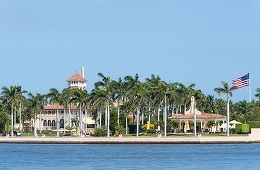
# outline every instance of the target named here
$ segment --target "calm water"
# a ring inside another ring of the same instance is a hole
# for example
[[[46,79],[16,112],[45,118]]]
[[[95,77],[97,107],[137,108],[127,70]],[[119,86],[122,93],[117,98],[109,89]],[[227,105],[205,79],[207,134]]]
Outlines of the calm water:
[[[127,169],[125,170],[134,169],[185,169],[260,169],[260,144],[200,144],[182,145],[178,144],[160,145],[147,145],[149,144],[133,145],[48,145],[16,144],[0,144],[1,155],[0,156],[0,169],[21,169],[68,169],[73,170],[82,169]]]

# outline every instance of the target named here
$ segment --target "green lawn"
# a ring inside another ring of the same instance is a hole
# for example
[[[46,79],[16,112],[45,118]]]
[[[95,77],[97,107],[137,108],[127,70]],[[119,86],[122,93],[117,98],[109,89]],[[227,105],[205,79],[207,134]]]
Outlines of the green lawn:
[[[168,133],[167,136],[170,137],[193,137],[194,135],[195,134],[189,133],[186,134],[182,133]],[[215,136],[226,136],[226,134],[224,133],[216,133],[208,134],[210,133],[205,133],[201,135],[203,136],[210,137],[210,136],[214,137]],[[158,134],[139,134],[139,136],[154,137],[158,137]],[[248,136],[248,134],[230,134],[230,136]],[[125,134],[122,136],[127,137],[133,137],[137,135],[135,134]],[[161,135],[162,136],[164,136],[163,132]]]

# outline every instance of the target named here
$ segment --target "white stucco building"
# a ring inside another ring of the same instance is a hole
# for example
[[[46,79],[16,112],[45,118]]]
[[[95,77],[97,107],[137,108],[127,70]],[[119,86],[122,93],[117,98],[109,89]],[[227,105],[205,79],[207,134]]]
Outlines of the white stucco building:
[[[67,129],[76,129],[76,124],[77,120],[79,123],[79,116],[80,118],[79,109],[75,106],[71,105],[70,107],[66,108],[63,106],[58,105],[54,104],[55,105],[45,105],[43,111],[37,115],[36,124],[37,131],[38,130],[45,130],[56,131],[57,127],[57,123],[58,121],[59,131],[63,131]],[[81,67],[81,74],[76,73],[71,77],[67,80],[69,89],[70,88],[77,88],[86,89],[87,85],[87,80],[84,75],[84,67]],[[91,110],[86,110],[82,109],[82,120],[83,124],[82,127],[83,133],[93,133],[96,124],[89,113],[91,113]],[[34,122],[31,123],[34,125]],[[79,127],[78,130],[79,132]]]

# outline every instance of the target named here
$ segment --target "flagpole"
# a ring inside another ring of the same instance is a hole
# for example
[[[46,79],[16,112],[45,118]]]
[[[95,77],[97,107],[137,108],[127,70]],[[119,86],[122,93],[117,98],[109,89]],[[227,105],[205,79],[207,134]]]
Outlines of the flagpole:
[[[251,85],[250,76],[249,79],[249,102],[251,102]]]

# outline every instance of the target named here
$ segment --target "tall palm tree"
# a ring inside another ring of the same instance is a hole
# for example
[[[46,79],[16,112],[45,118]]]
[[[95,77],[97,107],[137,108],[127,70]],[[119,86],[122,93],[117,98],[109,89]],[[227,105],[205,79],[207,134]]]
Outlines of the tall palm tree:
[[[57,137],[59,137],[60,119],[59,121],[60,117],[59,119],[59,113],[58,109],[59,109],[58,107],[63,104],[61,93],[55,88],[51,88],[49,91],[48,95],[47,93],[47,98],[51,99],[50,100],[50,103],[55,104],[57,105],[56,118],[56,123]]]
[[[98,89],[93,89],[91,93],[89,95],[89,100],[92,110],[96,109],[97,111],[98,116],[97,116],[99,120],[99,128],[103,127],[102,126],[102,111],[106,109],[102,107],[105,105],[106,101],[104,98],[97,98],[96,95],[97,95]]]
[[[17,101],[17,105],[19,108],[19,129],[21,132],[22,126],[21,127],[22,121],[22,107],[23,107],[22,103],[26,101],[25,95],[24,97],[23,94],[27,94],[28,92],[26,90],[22,90],[22,87],[20,86],[15,86],[17,87],[17,91],[19,96]]]
[[[110,77],[103,76],[105,75],[101,73],[98,73],[98,75],[102,80],[95,83],[95,91],[94,89],[95,97],[92,99],[97,100],[104,100],[105,102],[105,125],[107,125],[107,137],[110,137],[110,108],[111,104],[113,107],[113,103],[115,99],[114,94],[113,88],[111,86],[111,81]]]
[[[65,122],[66,118],[65,120],[66,116],[66,112],[68,114],[67,116],[68,126],[71,127],[71,112],[70,110],[71,106],[72,90],[71,88],[64,88],[62,91],[61,95],[61,99],[64,107],[64,113],[63,118],[64,116],[63,120],[65,121],[63,121],[64,127],[63,125],[64,131],[65,134],[66,124],[66,120]]]
[[[111,93],[112,94],[109,86],[105,86],[105,87],[101,89],[97,89],[97,88],[94,90],[92,92],[93,97],[92,100],[99,102],[105,103],[105,115],[107,115],[105,121],[107,121],[107,123],[105,124],[107,127],[107,137],[110,137],[110,108],[111,104],[113,107],[113,101],[111,97]]]
[[[46,95],[42,95],[39,93],[38,92],[35,96],[31,93],[28,94],[29,98],[28,100],[30,104],[30,111],[34,118],[34,137],[37,137],[37,129],[36,124],[37,114],[43,110],[43,103],[45,96]],[[40,119],[39,121],[41,121]]]
[[[192,93],[194,89],[193,89],[195,86],[195,84],[193,83],[189,85],[186,87],[184,84],[180,83],[176,82],[178,83],[174,83],[177,87],[177,91],[182,100],[182,102],[184,106],[184,114],[186,111],[187,105],[190,100],[190,98],[192,95]]]
[[[226,94],[227,110],[227,123],[226,121],[227,127],[227,136],[229,136],[229,103],[230,101],[229,96],[232,97],[232,93],[235,89],[239,88],[235,86],[229,87],[228,83],[227,83],[223,81],[220,83],[224,86],[222,87],[218,87],[213,90],[219,95]]]
[[[159,84],[159,85],[156,90],[158,95],[162,96],[161,97],[164,108],[164,117],[163,115],[164,121],[163,119],[164,123],[164,135],[166,138],[167,134],[167,118],[168,120],[167,109],[168,103],[167,103],[169,96],[171,96],[173,93],[172,89],[170,88],[169,83],[168,85],[165,81],[161,81]]]
[[[115,98],[116,96],[117,106],[117,126],[119,126],[120,122],[119,123],[120,109],[120,102],[124,102],[124,101],[123,97],[124,98],[126,83],[121,80],[123,79],[119,78],[118,81],[112,80],[111,82],[111,86],[113,90],[113,91],[116,95]]]
[[[101,89],[108,91],[106,92],[111,92],[111,88],[110,83],[111,85],[111,79],[110,77],[106,77],[103,73],[98,73],[98,75],[101,79],[101,80],[95,83],[94,82],[95,89],[93,90],[97,90],[97,91]],[[107,108],[108,110],[107,102],[105,102],[105,126],[108,126],[108,120],[109,122],[108,118],[109,120],[108,116],[108,112]],[[112,94],[111,95],[112,97]]]
[[[22,97],[20,96],[19,92],[19,88],[16,87],[18,86],[10,86],[10,88],[7,88],[5,85],[2,89],[1,95],[2,95],[3,102],[9,105],[11,110],[11,136],[13,137],[14,118],[14,114],[15,104],[16,104],[18,99]]]
[[[130,90],[130,99],[131,99],[133,103],[135,103],[136,107],[137,121],[136,119],[137,130],[136,135],[138,138],[139,134],[140,117],[140,112],[143,105],[146,101],[147,97],[147,90],[144,85],[144,83],[142,83],[138,80],[137,79],[134,83],[133,85],[132,83],[132,88]]]
[[[153,108],[153,112],[155,113],[155,109],[158,108],[159,110],[159,106],[160,104],[162,99],[161,98],[161,94],[158,93],[157,90],[161,82],[161,79],[159,75],[155,76],[153,73],[150,78],[146,78],[146,82],[148,90],[148,95],[150,99],[150,103],[152,108]],[[158,116],[159,118],[159,115]],[[159,119],[158,120],[159,122]]]
[[[79,121],[80,131],[80,137],[83,137],[83,125],[82,121],[83,121],[82,109],[85,101],[86,101],[87,95],[87,91],[82,89],[74,89],[72,93],[73,93],[73,97],[71,98],[71,102],[75,104],[75,106],[76,104],[79,110],[80,122]]]

